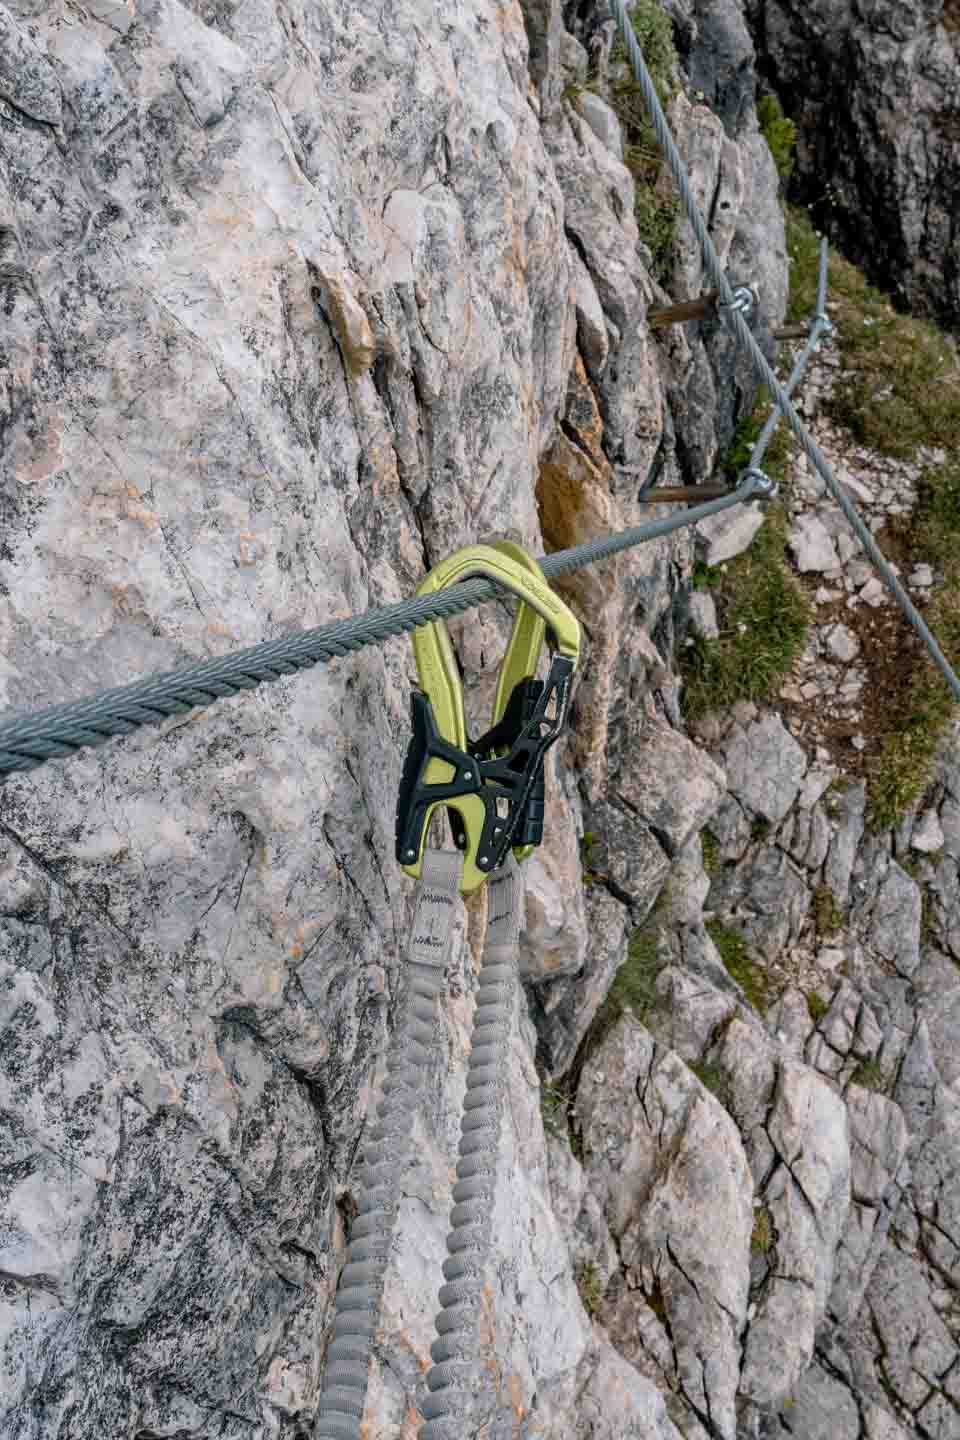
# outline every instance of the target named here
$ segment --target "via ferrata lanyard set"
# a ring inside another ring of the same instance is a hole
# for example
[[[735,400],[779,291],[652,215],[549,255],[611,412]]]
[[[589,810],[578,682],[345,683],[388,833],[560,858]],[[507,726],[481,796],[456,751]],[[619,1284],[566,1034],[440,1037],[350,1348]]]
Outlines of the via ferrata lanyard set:
[[[519,597],[520,603],[498,679],[491,728],[476,741],[468,741],[458,665],[444,621],[433,621],[414,631],[413,642],[421,689],[412,693],[412,735],[402,775],[396,818],[396,855],[404,870],[419,881],[401,1019],[394,1034],[376,1123],[365,1143],[358,1205],[336,1298],[336,1311],[319,1409],[319,1440],[359,1440],[369,1366],[413,1122],[432,1044],[458,892],[467,895],[489,880],[488,921],[478,985],[447,1249],[427,1387],[421,1440],[460,1440],[467,1434],[479,1382],[478,1321],[493,1210],[502,1092],[522,914],[523,888],[517,861],[524,859],[542,839],[544,803],[543,760],[565,724],[580,643],[579,622],[548,585],[537,562],[514,543],[499,541],[463,548],[429,573],[417,592],[422,596],[474,576],[485,576]],[[446,807],[457,850],[426,849],[430,821],[439,807]],[[553,653],[546,681],[535,678],[546,633]]]

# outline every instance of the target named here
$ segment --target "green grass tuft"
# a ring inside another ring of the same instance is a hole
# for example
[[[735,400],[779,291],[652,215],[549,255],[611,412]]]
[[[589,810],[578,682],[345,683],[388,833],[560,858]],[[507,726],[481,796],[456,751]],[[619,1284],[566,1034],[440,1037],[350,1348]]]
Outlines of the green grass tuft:
[[[766,95],[758,100],[756,109],[761,132],[770,150],[779,175],[784,186],[794,169],[797,133],[795,123],[785,116],[779,101],[774,95]]]
[[[765,1015],[770,1003],[770,992],[768,978],[760,966],[750,959],[744,939],[735,931],[724,926],[718,920],[706,923],[707,931],[714,943],[729,974],[739,984],[751,1006],[761,1015]]]
[[[806,992],[807,1009],[811,1019],[815,1025],[825,1016],[830,1007],[816,990]]]
[[[887,1078],[879,1062],[875,1058],[861,1062],[851,1077],[851,1082],[868,1089],[881,1093],[885,1093],[887,1086]]]
[[[560,1140],[569,1141],[569,1125],[568,1120],[571,1104],[569,1097],[559,1086],[543,1082],[541,1089],[540,1111],[544,1130],[546,1134]]]
[[[680,659],[684,683],[682,706],[686,719],[694,720],[711,709],[728,707],[741,699],[756,701],[772,699],[797,656],[804,650],[809,620],[809,602],[790,572],[785,556],[787,528],[784,507],[772,504],[767,510],[765,521],[749,549],[729,563],[716,594],[720,635],[715,641],[697,635]]]
[[[703,830],[700,837],[704,870],[708,876],[717,873],[721,866],[720,847],[719,843],[710,831]]]
[[[697,1077],[703,1086],[715,1096],[725,1108],[729,1108],[730,1102],[730,1092],[728,1080],[722,1068],[708,1062],[691,1062],[688,1067]]]
[[[765,1205],[755,1211],[755,1218],[751,1238],[751,1249],[762,1254],[767,1254],[774,1246],[774,1229],[771,1214]]]
[[[933,779],[935,758],[943,733],[957,713],[956,703],[938,668],[925,653],[912,678],[907,712],[884,741],[877,769],[870,779],[867,824],[874,832],[899,824],[910,807],[924,794]],[[923,615],[948,659],[955,667],[960,661],[960,461],[953,460],[923,473],[918,489],[918,504],[912,520],[911,535],[916,560],[926,561],[944,575],[944,583],[936,589]]]
[[[839,381],[824,411],[849,430],[858,442],[897,458],[914,460],[921,444],[955,449],[960,439],[960,369],[946,339],[932,322],[896,312],[889,297],[867,283],[861,271],[831,250],[828,269],[828,300],[831,316],[838,329],[837,341],[843,363]],[[787,215],[787,243],[791,264],[791,290],[788,320],[792,323],[808,318],[815,308],[820,243],[806,211],[791,207]]]
[[[624,162],[635,180],[635,216],[641,240],[647,245],[652,255],[654,275],[662,281],[668,277],[677,223],[680,215],[680,203],[663,171],[663,157],[638,83],[631,67],[623,40],[618,34],[610,56],[610,80],[606,97],[621,123],[624,140]],[[662,105],[666,108],[677,92],[677,57],[670,18],[655,0],[638,0],[629,12],[631,23],[644,55],[644,60]]]
[[[617,971],[609,991],[598,1011],[591,1029],[591,1050],[595,1049],[625,1012],[630,1012],[642,1023],[648,1015],[656,999],[656,980],[663,966],[659,958],[658,925],[649,921],[633,932],[628,943],[627,954]]]

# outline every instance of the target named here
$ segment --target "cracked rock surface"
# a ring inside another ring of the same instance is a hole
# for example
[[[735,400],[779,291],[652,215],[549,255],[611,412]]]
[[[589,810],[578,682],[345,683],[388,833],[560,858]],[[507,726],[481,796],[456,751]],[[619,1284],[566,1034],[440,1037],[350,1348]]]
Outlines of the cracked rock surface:
[[[406,597],[449,551],[494,535],[550,551],[669,513],[637,498],[654,463],[665,484],[704,480],[754,395],[752,373],[720,323],[654,333],[646,314],[667,295],[646,268],[615,116],[563,93],[610,49],[603,11],[538,0],[376,5],[5,0],[0,18],[0,707],[28,711]],[[676,532],[556,581],[584,627],[571,730],[548,758],[545,843],[525,865],[526,908],[513,1001],[490,1263],[479,1324],[481,1433],[519,1440],[820,1440],[960,1437],[960,1103],[954,1038],[960,1000],[960,748],[953,734],[925,803],[893,833],[867,833],[864,792],[775,710],[739,705],[704,739],[685,733],[673,661],[690,619],[689,582],[696,554],[749,543],[734,531]],[[338,1278],[357,1211],[356,1169],[399,1011],[414,890],[394,862],[393,820],[416,672],[403,636],[5,780],[0,787],[0,1433],[4,1440],[303,1440],[313,1435]],[[486,910],[483,892],[458,909],[371,1366],[364,1436],[413,1440],[426,1392]],[[754,41],[727,0],[669,0],[688,64],[671,117],[725,264],[760,285],[760,342],[783,321],[788,279],[776,170],[756,125]],[[452,620],[471,735],[486,727],[512,610],[500,602]],[[847,602],[879,605],[828,507],[799,536],[840,563]],[[672,257],[674,290],[696,294],[704,277],[689,231],[679,227]],[[852,629],[820,626],[811,665],[856,664]]]

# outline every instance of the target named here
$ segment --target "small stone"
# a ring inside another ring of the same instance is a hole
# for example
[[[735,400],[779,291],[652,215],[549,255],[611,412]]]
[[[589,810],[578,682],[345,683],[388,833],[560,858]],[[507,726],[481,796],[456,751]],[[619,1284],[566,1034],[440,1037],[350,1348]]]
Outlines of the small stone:
[[[934,577],[932,567],[927,564],[921,564],[916,566],[914,570],[909,577],[909,584],[920,587],[928,587],[932,585]]]
[[[847,574],[857,589],[865,585],[873,577],[873,568],[868,562],[861,560],[856,560],[851,562],[847,568]]]
[[[843,624],[839,623],[829,627],[822,633],[828,652],[838,660],[842,662],[848,662],[854,659],[860,650],[860,644],[853,632]]]
[[[945,837],[936,810],[931,807],[921,818],[914,830],[910,842],[911,848],[925,854],[932,854],[942,849]]]
[[[842,592],[836,591],[822,586],[817,589],[814,598],[816,603],[826,605],[834,602],[843,598]]]
[[[806,513],[798,518],[791,530],[789,544],[801,572],[823,572],[839,568],[840,561],[831,536],[820,518],[813,513]]]
[[[699,522],[696,528],[707,544],[706,564],[711,567],[736,557],[749,547],[763,523],[763,514],[756,501],[710,516]]]
[[[851,498],[869,504],[874,502],[874,492],[868,485],[847,471],[841,471],[838,476],[843,486],[849,493]]]
[[[873,577],[862,589],[859,598],[875,609],[883,603],[886,592],[883,582],[877,577]]]
[[[817,962],[819,966],[831,972],[839,968],[845,958],[843,949],[826,947],[818,951]]]
[[[866,741],[862,735],[857,734],[851,737],[851,744],[858,752],[862,752],[866,747]]]

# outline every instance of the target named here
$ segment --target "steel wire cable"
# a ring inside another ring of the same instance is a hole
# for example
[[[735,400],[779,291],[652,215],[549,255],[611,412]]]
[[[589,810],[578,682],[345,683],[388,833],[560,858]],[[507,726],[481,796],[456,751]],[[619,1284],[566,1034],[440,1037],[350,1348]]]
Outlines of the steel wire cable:
[[[80,749],[100,746],[110,739],[236,694],[411,630],[434,619],[450,617],[494,598],[511,594],[485,579],[472,579],[428,596],[409,599],[183,668],[159,674],[76,701],[69,701],[0,722],[0,783],[8,773],[31,771],[53,759],[72,755]],[[663,536],[749,498],[760,488],[758,477],[747,478],[729,495],[675,515],[538,558],[547,578],[592,563],[643,542]]]
[[[660,100],[646,66],[623,0],[608,0],[619,26],[635,77],[641,89],[656,134],[700,247],[711,281],[720,294],[720,310],[741,346],[749,353],[756,370],[775,398],[778,406],[805,453],[823,479],[903,613],[927,648],[957,699],[960,700],[960,681],[929,628],[886,561],[868,529],[833,474],[828,461],[800,421],[785,390],[776,377],[739,309],[691,189],[684,165],[668,125]],[[818,302],[822,311],[822,296]]]

